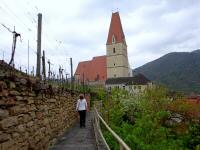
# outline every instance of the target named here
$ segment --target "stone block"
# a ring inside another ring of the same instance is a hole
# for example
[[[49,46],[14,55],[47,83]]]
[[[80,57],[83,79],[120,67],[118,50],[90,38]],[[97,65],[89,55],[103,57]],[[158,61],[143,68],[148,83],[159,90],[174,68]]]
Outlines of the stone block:
[[[2,92],[2,96],[7,97],[8,97],[9,93],[9,91],[7,90],[3,90]]]
[[[16,102],[14,98],[12,97],[10,97],[5,100],[5,105],[8,106],[12,106],[16,105]]]
[[[49,121],[46,117],[43,121],[43,125],[46,126],[49,124]]]
[[[36,115],[37,119],[43,119],[44,116],[42,112],[36,112]]]
[[[31,104],[30,107],[31,112],[32,111],[36,111],[37,109],[35,104]]]
[[[26,114],[23,116],[23,119],[25,123],[30,121],[32,119],[30,115]]]
[[[23,105],[19,105],[17,106],[11,107],[9,110],[9,111],[11,115],[15,115],[25,113],[29,112],[28,111],[27,107]]]
[[[12,140],[8,140],[10,141],[7,141],[3,143],[1,143],[1,144],[0,147],[1,145],[1,150],[14,150],[13,144],[14,146],[14,141]]]
[[[29,112],[31,118],[34,119],[36,118],[36,115],[34,111],[33,112]]]
[[[18,139],[20,136],[20,134],[16,132],[12,133],[12,138],[14,139]]]
[[[10,135],[6,133],[0,132],[0,143],[7,141],[10,139]]]
[[[14,82],[10,82],[9,85],[10,90],[11,89],[15,89],[16,87],[15,83]]]
[[[10,91],[10,95],[15,96],[17,96],[22,95],[17,91]]]
[[[25,132],[25,128],[24,125],[20,124],[22,125],[17,126],[17,131],[21,133]]]
[[[25,132],[24,136],[26,140],[29,136],[29,132]]]
[[[6,82],[2,81],[0,81],[0,86],[2,89],[6,89],[7,87],[7,86]]]
[[[13,116],[15,117],[9,117],[1,121],[0,122],[0,128],[3,129],[7,129],[9,127],[17,125],[18,123],[17,117]]]
[[[27,80],[22,78],[21,80],[20,78],[20,82],[22,85],[26,85],[27,84]]]
[[[47,102],[52,103],[56,103],[57,100],[55,99],[48,99]]]
[[[8,110],[0,109],[0,120],[1,120],[8,117],[9,115],[9,114]]]
[[[35,122],[31,121],[27,123],[27,127],[29,128],[33,126],[35,124],[33,123]]]
[[[18,118],[18,123],[21,124],[24,122],[23,115],[19,115]]]
[[[24,100],[22,96],[17,96],[15,97],[17,101],[21,101]]]
[[[30,95],[28,96],[35,97],[36,95],[36,94],[32,92],[28,94]]]
[[[30,96],[27,100],[28,104],[33,104],[34,103],[34,99],[31,97]]]

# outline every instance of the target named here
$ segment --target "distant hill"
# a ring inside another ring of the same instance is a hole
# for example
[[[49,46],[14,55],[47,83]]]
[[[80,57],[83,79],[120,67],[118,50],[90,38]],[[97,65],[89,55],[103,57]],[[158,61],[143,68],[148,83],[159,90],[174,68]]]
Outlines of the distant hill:
[[[184,91],[182,92],[188,93],[193,92],[200,93],[200,49],[192,52],[175,52],[167,54],[162,57],[133,70],[133,73],[141,73],[151,80],[159,83],[164,84],[168,87],[173,90]]]

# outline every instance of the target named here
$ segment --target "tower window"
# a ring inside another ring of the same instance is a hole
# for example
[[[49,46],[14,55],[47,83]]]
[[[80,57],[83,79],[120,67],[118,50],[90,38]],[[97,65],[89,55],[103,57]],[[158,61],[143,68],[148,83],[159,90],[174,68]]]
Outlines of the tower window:
[[[115,62],[114,65],[115,67]]]
[[[113,53],[115,53],[116,52],[114,47],[113,49]]]
[[[116,74],[114,74],[114,77],[116,77]]]
[[[112,43],[115,43],[116,41],[114,35],[112,37]]]

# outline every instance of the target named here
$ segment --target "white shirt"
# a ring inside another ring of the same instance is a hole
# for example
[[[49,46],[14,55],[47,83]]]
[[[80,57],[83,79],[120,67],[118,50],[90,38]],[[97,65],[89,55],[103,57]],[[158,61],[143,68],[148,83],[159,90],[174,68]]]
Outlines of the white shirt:
[[[86,99],[82,99],[82,100],[79,99],[77,103],[76,110],[79,111],[83,110],[87,110],[87,103]]]

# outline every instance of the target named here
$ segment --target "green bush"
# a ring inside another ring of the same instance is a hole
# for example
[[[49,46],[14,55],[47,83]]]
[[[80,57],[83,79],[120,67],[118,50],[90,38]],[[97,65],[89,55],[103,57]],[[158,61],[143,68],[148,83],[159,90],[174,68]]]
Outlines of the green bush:
[[[104,108],[103,109],[104,118],[112,129],[133,149],[140,150],[187,150],[191,149],[195,150],[199,150],[200,140],[200,129],[199,125],[192,125],[192,123],[188,123],[189,129],[185,132],[178,134],[174,128],[165,126],[165,120],[169,119],[171,115],[171,112],[167,110],[167,106],[171,104],[172,102],[170,98],[168,98],[168,91],[163,87],[153,87],[155,88],[149,89],[140,95],[130,95],[125,91],[117,89],[113,90],[110,96],[103,99]],[[110,133],[105,129],[103,133],[107,141],[111,147],[111,149],[118,149],[117,143]]]

